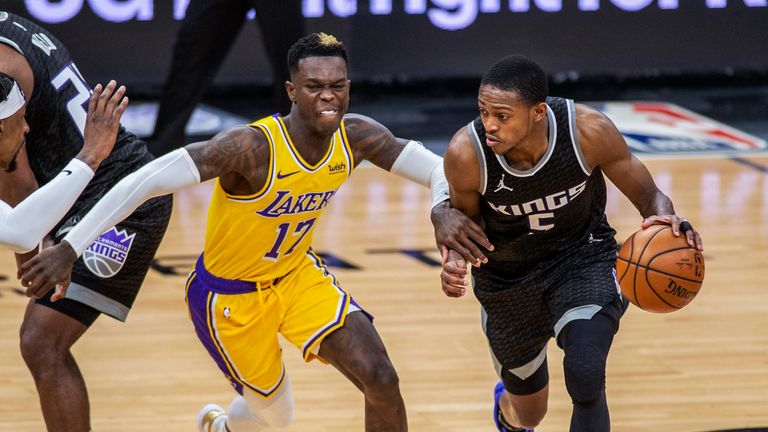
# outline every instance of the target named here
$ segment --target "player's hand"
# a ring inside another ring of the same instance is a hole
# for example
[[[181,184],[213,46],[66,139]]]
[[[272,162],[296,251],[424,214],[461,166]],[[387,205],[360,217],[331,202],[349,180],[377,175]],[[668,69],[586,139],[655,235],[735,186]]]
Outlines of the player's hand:
[[[688,245],[700,251],[703,251],[703,243],[700,235],[686,219],[678,217],[677,215],[653,215],[643,220],[641,227],[646,228],[652,225],[663,224],[671,225],[674,236],[678,237],[682,234],[685,235]]]
[[[36,256],[20,266],[16,277],[21,279],[22,286],[26,289],[25,294],[29,297],[37,299],[42,297],[51,289],[55,287],[57,292],[52,296],[52,302],[64,297],[70,283],[72,266],[77,257],[76,253],[68,243],[63,242],[55,246],[43,250]]]
[[[467,282],[467,264],[463,258],[456,251],[450,250],[443,255],[443,264],[441,274],[441,286],[444,293],[450,297],[460,297],[466,294]]]
[[[128,104],[129,100],[124,96],[126,91],[124,85],[117,88],[117,84],[113,79],[104,88],[100,83],[94,88],[90,98],[84,131],[84,145],[77,157],[86,163],[95,171],[99,164],[112,152],[120,125],[120,119]]]
[[[431,214],[431,218],[435,231],[436,244],[444,258],[449,250],[457,252],[467,262],[477,266],[489,260],[477,244],[492,252],[493,247],[481,227],[460,211],[451,207],[447,200],[433,207]],[[443,258],[443,264],[447,263]]]

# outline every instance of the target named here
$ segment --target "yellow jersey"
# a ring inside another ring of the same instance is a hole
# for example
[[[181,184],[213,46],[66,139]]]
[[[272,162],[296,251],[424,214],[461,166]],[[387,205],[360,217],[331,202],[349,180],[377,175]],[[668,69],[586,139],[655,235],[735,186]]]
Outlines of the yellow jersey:
[[[311,165],[303,160],[292,141],[281,117],[277,114],[254,122],[250,126],[259,128],[267,138],[270,146],[270,163],[266,183],[260,191],[250,196],[237,196],[226,193],[217,179],[209,209],[203,260],[205,266],[211,274],[222,278],[258,282],[266,282],[285,275],[301,263],[310,246],[317,220],[337,190],[350,175],[354,166],[353,155],[346,136],[343,121],[333,136],[327,152],[316,165]]]

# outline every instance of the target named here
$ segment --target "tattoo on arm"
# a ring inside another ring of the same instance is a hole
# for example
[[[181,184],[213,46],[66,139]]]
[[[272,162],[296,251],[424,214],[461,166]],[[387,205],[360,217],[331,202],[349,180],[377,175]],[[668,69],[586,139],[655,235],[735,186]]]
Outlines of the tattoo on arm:
[[[347,135],[354,153],[356,163],[362,160],[367,160],[380,167],[389,171],[397,158],[400,154],[408,141],[396,137],[384,126],[372,119],[361,115],[352,114],[345,117],[345,122]]]
[[[217,135],[209,141],[190,144],[186,148],[198,168],[202,181],[224,176],[230,174],[234,174],[250,179],[264,169],[269,161],[269,146],[262,134],[247,125],[226,130]]]

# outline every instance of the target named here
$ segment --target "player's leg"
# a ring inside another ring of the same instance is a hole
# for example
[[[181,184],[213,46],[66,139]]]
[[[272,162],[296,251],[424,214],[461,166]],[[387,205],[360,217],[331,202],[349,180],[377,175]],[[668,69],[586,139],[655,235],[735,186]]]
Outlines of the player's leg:
[[[612,242],[584,244],[578,252],[571,255],[563,266],[564,270],[553,286],[551,298],[555,333],[558,344],[565,352],[563,363],[566,386],[573,404],[571,432],[606,432],[610,430],[610,419],[605,390],[605,374],[608,354],[621,317],[625,309],[625,303],[620,295],[614,269],[615,257],[615,248]]]
[[[320,346],[319,356],[339,370],[362,391],[365,397],[365,417],[366,431],[407,431],[407,422],[405,406],[400,392],[398,376],[388,356],[384,345],[369,318],[363,312],[359,311],[348,315],[343,326],[326,337]]]
[[[290,381],[283,365],[281,351],[277,336],[282,311],[287,308],[283,297],[274,286],[259,287],[255,283],[219,278],[207,272],[201,258],[187,281],[186,296],[190,314],[197,336],[220,370],[239,394],[232,402],[227,410],[213,404],[205,405],[197,417],[197,429],[202,432],[254,432],[264,430],[269,427],[284,427],[290,424],[293,418],[293,400]]]
[[[273,0],[253,0],[256,10],[258,23],[267,53],[272,72],[274,108],[284,115],[289,114],[291,102],[287,95],[284,84],[290,78],[286,60],[288,52],[292,44],[305,35],[305,22],[301,8],[301,2],[297,1]]]
[[[33,377],[38,392],[42,413],[49,432],[59,431],[86,432],[90,430],[89,402],[84,379],[70,350],[73,345],[98,316],[99,312],[94,309],[71,300],[63,299],[56,302],[58,311],[49,307],[51,292],[42,301],[43,305],[33,300],[28,304],[20,332],[21,353]]]
[[[493,420],[501,432],[531,430],[539,424],[546,413],[548,405],[548,384],[549,378],[546,357],[547,344],[552,335],[551,317],[545,295],[547,273],[527,274],[523,278],[518,274],[505,274],[481,268],[473,270],[473,291],[481,304],[481,323],[483,331],[487,338],[495,370],[500,379],[494,390],[494,403]]]
[[[563,364],[566,386],[573,403],[573,411],[571,419],[571,432],[606,432],[610,430],[610,419],[605,390],[605,372],[608,353],[618,324],[616,319],[609,314],[599,312],[590,319],[580,319],[568,323],[560,333],[559,341],[565,353]]]
[[[287,427],[293,420],[294,406],[291,383],[288,375],[286,375],[276,392],[268,398],[247,389],[243,389],[243,394],[235,397],[226,409],[214,404],[209,404],[203,407],[198,415],[196,423],[200,432],[258,432]]]
[[[548,406],[549,382],[548,365],[546,359],[546,339],[541,338],[539,352],[532,360],[514,360],[506,366],[501,363],[492,347],[499,344],[495,340],[491,347],[491,354],[495,369],[500,378],[494,390],[494,405],[493,418],[498,430],[504,432],[512,432],[533,430],[543,419],[547,411]],[[482,318],[484,331],[488,334],[487,327],[487,316],[483,310]],[[527,343],[512,339],[509,344],[524,347]],[[510,354],[500,351],[500,355],[509,362]],[[518,350],[520,352],[531,352],[526,348]]]
[[[150,150],[154,155],[159,156],[184,145],[186,124],[208,88],[224,60],[244,23],[249,5],[247,0],[191,0],[178,32],[174,45],[170,69],[163,88],[158,114],[152,138],[148,140]]]
[[[38,388],[42,410],[49,431],[89,431],[89,405],[85,382],[70,350],[72,346],[102,312],[120,320],[125,320],[143,281],[155,252],[161,241],[170,216],[172,202],[169,196],[154,199],[146,203],[119,225],[103,234],[93,243],[99,246],[89,250],[74,264],[71,283],[65,299],[50,302],[51,290],[43,298],[30,302],[20,330],[21,352]],[[58,230],[60,238],[77,217],[74,216]]]
[[[374,328],[370,317],[358,307],[341,287],[316,254],[309,250],[303,264],[281,280],[278,286],[290,305],[284,316],[280,331],[287,339],[301,350],[306,361],[317,359],[332,364],[364,393],[366,430],[371,431],[383,430],[404,431],[407,427],[406,413],[399,387],[398,377],[379,336]]]

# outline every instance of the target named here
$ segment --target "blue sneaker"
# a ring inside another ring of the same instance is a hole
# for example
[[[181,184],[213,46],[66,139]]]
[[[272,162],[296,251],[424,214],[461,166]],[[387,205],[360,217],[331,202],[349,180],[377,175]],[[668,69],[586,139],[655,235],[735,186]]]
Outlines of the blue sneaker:
[[[535,432],[531,429],[525,429],[517,428],[511,429],[502,425],[501,421],[500,400],[501,395],[504,391],[504,387],[503,382],[499,381],[496,385],[494,389],[494,402],[493,415],[494,423],[499,432]]]

